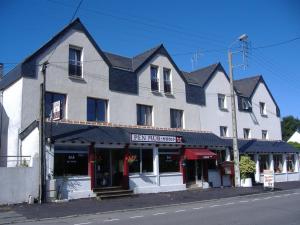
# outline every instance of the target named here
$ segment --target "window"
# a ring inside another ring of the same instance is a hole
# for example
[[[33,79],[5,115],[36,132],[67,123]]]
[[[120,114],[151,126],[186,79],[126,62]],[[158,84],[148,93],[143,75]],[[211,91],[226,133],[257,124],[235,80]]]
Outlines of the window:
[[[287,154],[287,171],[290,172],[295,172],[295,158],[294,156],[296,155],[292,154]]]
[[[260,173],[262,173],[265,171],[263,170],[268,170],[269,168],[269,155],[259,155],[259,161]]]
[[[46,118],[51,118],[51,117],[53,110],[53,103],[58,102],[59,100],[60,104],[60,119],[66,118],[65,117],[66,109],[65,111],[66,103],[66,95],[57,93],[47,92],[46,91],[45,100],[45,110]]]
[[[88,154],[87,149],[69,149],[63,148],[65,149],[55,149],[54,154],[54,176],[83,176],[88,175]]]
[[[82,77],[82,49],[81,49],[77,47],[70,47],[69,50],[69,76]]]
[[[154,66],[151,66],[150,71],[151,69],[151,90],[154,91],[159,91],[159,86],[158,71],[158,67]]]
[[[226,126],[220,126],[220,136],[223,137],[228,137],[228,130]]]
[[[262,138],[263,140],[267,140],[268,138],[268,131],[266,130],[262,130]]]
[[[247,111],[251,111],[252,109],[252,107],[250,101],[246,98],[242,97],[241,99],[242,105],[242,109]]]
[[[152,149],[130,149],[129,151],[130,159],[133,161],[129,162],[129,172],[132,173],[152,173],[153,171],[153,153]]]
[[[170,109],[170,116],[171,124],[171,128],[183,128],[183,112],[182,110]]]
[[[169,93],[173,92],[171,90],[171,70],[166,68],[163,69],[164,83],[164,91],[165,93]]]
[[[152,126],[152,106],[143,105],[137,104],[137,125]]]
[[[160,173],[175,172],[179,172],[180,170],[180,164],[179,166],[180,161],[180,157],[179,150],[167,149],[159,149],[159,171]]]
[[[218,94],[218,103],[219,109],[223,110],[227,109],[227,107],[226,96],[223,94]]]
[[[244,135],[244,139],[250,139],[251,137],[251,133],[250,129],[246,128],[244,128],[243,131]]]
[[[266,110],[266,106],[264,102],[260,102],[259,104],[260,106],[260,111],[261,115],[266,116],[267,114]]]
[[[106,122],[107,120],[107,100],[90,98],[87,98],[87,120],[90,121],[99,121]]]
[[[274,172],[277,173],[282,173],[283,167],[283,158],[281,154],[274,154],[273,156],[274,168]]]

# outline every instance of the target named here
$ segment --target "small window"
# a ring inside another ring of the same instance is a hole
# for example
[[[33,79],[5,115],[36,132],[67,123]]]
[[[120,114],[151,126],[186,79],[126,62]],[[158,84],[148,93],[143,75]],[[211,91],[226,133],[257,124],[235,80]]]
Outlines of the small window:
[[[129,172],[132,173],[152,173],[153,171],[153,153],[152,149],[130,149],[129,152],[129,159],[130,157],[129,166]]]
[[[150,126],[152,126],[152,106],[143,105],[137,104],[137,125]]]
[[[159,90],[159,86],[158,71],[158,67],[154,66],[151,66],[151,90],[154,91],[158,92]]]
[[[70,47],[69,50],[69,76],[80,77],[82,77],[82,49],[80,48],[74,47]]]
[[[244,139],[250,139],[251,137],[251,130],[247,128],[244,128],[243,131],[244,135]]]
[[[182,110],[170,109],[170,116],[171,124],[171,128],[183,128],[183,112]]]
[[[267,115],[266,106],[264,102],[261,102],[259,103],[260,107],[260,111],[261,115],[266,116]]]
[[[219,109],[223,110],[227,109],[227,107],[226,96],[223,94],[218,94],[218,101]]]
[[[225,126],[220,126],[220,136],[223,137],[228,137],[228,128]]]
[[[180,171],[180,167],[179,163],[180,161],[180,157],[179,150],[167,149],[159,149],[159,172],[162,173],[174,172],[178,172]]]
[[[164,83],[164,92],[166,93],[170,93],[168,94],[172,93],[171,82],[171,70],[166,68],[163,69]]]
[[[263,140],[267,140],[268,138],[268,131],[266,130],[262,130],[262,138]]]
[[[60,108],[60,112],[59,119],[61,119],[65,118],[66,110],[65,111],[66,105],[66,95],[64,94],[55,93],[51,92],[46,92],[45,99],[45,110],[46,118],[51,118],[53,114],[53,104],[57,102],[59,102]]]
[[[87,119],[88,121],[92,121],[107,122],[107,100],[90,98],[87,98]]]
[[[287,171],[290,172],[295,172],[295,155],[293,154],[287,154]]]

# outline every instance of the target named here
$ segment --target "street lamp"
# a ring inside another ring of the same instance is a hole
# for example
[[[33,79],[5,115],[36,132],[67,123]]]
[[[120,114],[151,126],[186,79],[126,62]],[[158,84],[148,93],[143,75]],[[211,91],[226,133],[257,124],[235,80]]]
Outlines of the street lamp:
[[[234,161],[235,181],[235,187],[239,187],[240,185],[240,178],[239,159],[238,138],[237,131],[237,124],[236,111],[235,94],[234,96],[233,73],[232,57],[233,53],[231,48],[237,41],[244,42],[246,41],[248,37],[246,34],[243,34],[238,38],[229,46],[228,51],[229,72],[230,80],[231,103],[232,118],[232,122],[233,142],[233,149]],[[241,51],[236,51],[239,52]]]

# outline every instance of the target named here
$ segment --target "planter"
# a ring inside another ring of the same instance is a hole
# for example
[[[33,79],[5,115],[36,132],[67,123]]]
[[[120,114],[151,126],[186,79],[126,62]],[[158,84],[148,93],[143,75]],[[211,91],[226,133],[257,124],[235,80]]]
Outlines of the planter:
[[[241,187],[252,187],[252,179],[250,178],[244,178],[246,179],[241,179]]]

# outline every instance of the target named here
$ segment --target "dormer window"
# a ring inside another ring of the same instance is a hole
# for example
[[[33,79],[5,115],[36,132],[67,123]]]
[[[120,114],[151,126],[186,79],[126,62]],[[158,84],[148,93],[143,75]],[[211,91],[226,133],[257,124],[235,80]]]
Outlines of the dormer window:
[[[78,47],[70,46],[69,51],[69,76],[73,77],[77,77],[81,78],[82,76],[82,49]]]
[[[263,116],[267,116],[266,104],[264,102],[260,102],[259,104],[260,108],[260,114]]]
[[[166,68],[163,69],[164,83],[164,92],[170,94],[172,92],[171,87],[171,70]]]
[[[151,66],[151,91],[158,92],[159,90],[159,86],[158,71],[158,67],[156,66]]]
[[[242,109],[248,111],[250,111],[252,108],[252,106],[250,102],[247,98],[241,98],[242,104]]]

